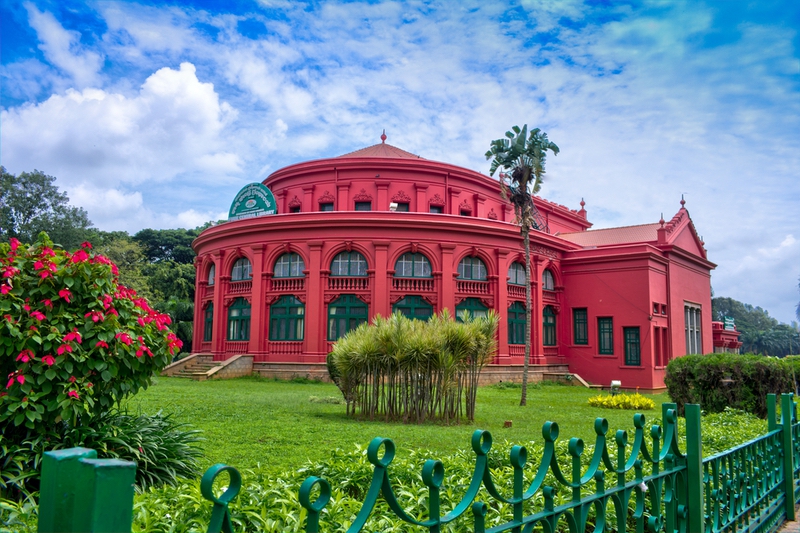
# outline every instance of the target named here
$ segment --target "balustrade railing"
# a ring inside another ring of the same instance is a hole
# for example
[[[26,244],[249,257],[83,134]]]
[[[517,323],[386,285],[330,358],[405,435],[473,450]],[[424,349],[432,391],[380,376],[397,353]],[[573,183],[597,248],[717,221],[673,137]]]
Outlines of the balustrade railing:
[[[414,507],[421,503],[404,491],[395,492],[391,472],[396,447],[390,438],[374,438],[366,451],[374,472],[363,503],[350,524],[326,523],[326,507],[332,498],[331,481],[311,475],[299,488],[298,501],[303,510],[295,509],[305,533],[345,530],[349,533],[376,530],[375,520],[385,521],[389,514],[406,525],[402,531],[473,531],[477,533],[513,533],[610,531],[715,533],[722,532],[775,532],[784,520],[794,520],[798,488],[796,462],[800,457],[800,431],[792,395],[781,395],[781,424],[777,420],[775,395],[768,395],[768,434],[706,459],[702,458],[700,405],[685,404],[686,421],[685,452],[679,448],[677,405],[663,403],[661,424],[647,427],[644,414],[633,415],[634,434],[619,429],[611,436],[605,418],[594,420],[594,445],[590,449],[579,437],[568,440],[566,465],[560,463],[559,427],[552,421],[542,427],[543,454],[529,463],[527,448],[515,445],[509,450],[510,479],[497,478],[499,471],[490,467],[489,457],[493,442],[490,432],[476,429],[470,441],[475,460],[469,483],[462,486],[446,486],[445,465],[431,458],[422,465],[421,480],[427,488],[426,512],[406,511],[404,503]],[[75,530],[131,531],[133,462],[90,459],[94,451],[79,448],[44,453],[39,517],[39,533]],[[208,469],[201,481],[201,494],[213,504],[208,532],[233,531],[230,505],[242,487],[242,477],[236,469],[219,463]],[[228,477],[227,489],[219,496],[212,489],[215,478],[224,472]],[[80,485],[93,478],[91,495]],[[389,506],[376,513],[379,497]],[[110,491],[122,493],[115,504]],[[92,520],[107,520],[98,527]],[[115,513],[102,513],[110,506]],[[117,503],[127,500],[125,509]]]
[[[514,298],[525,298],[526,290],[525,286],[516,285],[512,284],[507,284],[507,288],[508,296]]]
[[[240,294],[249,293],[252,289],[252,280],[245,280],[243,281],[231,281],[229,284],[229,294]]]
[[[270,341],[268,344],[268,352],[271,354],[302,354],[303,341]]]
[[[304,291],[304,286],[305,278],[271,278],[270,290],[276,292],[290,292],[294,293]]]
[[[331,290],[343,291],[362,290],[369,290],[369,277],[334,277],[332,276],[328,278],[328,288]]]
[[[408,292],[432,292],[434,289],[434,278],[393,278],[392,286],[394,290]]]
[[[457,292],[464,294],[485,295],[490,295],[490,282],[486,281],[457,280]]]
[[[554,346],[547,346],[543,347],[544,356],[558,356],[558,347]]]
[[[523,345],[509,344],[508,347],[510,356],[524,356],[525,346]]]
[[[204,293],[206,297],[210,297],[213,296],[214,292],[214,285],[208,285],[205,287],[205,291]]]
[[[225,355],[234,355],[247,354],[249,346],[249,341],[225,341]]]

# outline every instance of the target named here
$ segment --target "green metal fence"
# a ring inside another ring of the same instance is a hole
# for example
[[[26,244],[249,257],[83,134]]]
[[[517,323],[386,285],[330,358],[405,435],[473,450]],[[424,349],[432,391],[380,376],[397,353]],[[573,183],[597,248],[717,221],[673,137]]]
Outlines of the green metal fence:
[[[408,531],[455,531],[531,533],[534,529],[545,533],[597,531],[676,532],[773,532],[786,520],[794,520],[795,504],[800,494],[800,431],[792,395],[781,395],[781,417],[778,421],[775,394],[768,397],[768,433],[750,442],[711,457],[702,457],[700,405],[686,405],[686,452],[679,450],[677,405],[662,405],[662,423],[646,429],[644,415],[634,415],[634,434],[619,430],[609,438],[607,421],[596,419],[594,452],[582,462],[585,444],[575,437],[568,441],[569,466],[557,462],[558,425],[549,421],[543,427],[544,451],[526,487],[524,474],[528,451],[519,445],[511,448],[509,457],[513,472],[510,494],[499,488],[507,484],[495,479],[487,458],[493,442],[489,432],[478,430],[471,436],[475,461],[472,477],[459,502],[443,514],[440,498],[444,476],[444,464],[430,459],[422,467],[422,480],[428,490],[426,519],[406,510],[392,487],[391,465],[396,449],[391,439],[373,438],[366,455],[374,471],[364,502],[351,523],[335,525],[349,533],[366,531],[381,497],[396,518],[408,524]],[[131,527],[135,465],[121,460],[97,460],[95,451],[80,448],[46,453],[43,463],[39,518],[39,533],[78,531],[129,532]],[[242,477],[235,468],[217,463],[201,479],[201,492],[213,507],[208,532],[234,532],[229,507],[241,488]],[[299,487],[299,502],[306,512],[304,532],[321,532],[320,520],[331,497],[329,480],[311,476]],[[511,507],[511,520],[487,528],[487,516],[499,503]],[[215,495],[212,489],[215,478],[224,472],[230,477],[224,494]]]

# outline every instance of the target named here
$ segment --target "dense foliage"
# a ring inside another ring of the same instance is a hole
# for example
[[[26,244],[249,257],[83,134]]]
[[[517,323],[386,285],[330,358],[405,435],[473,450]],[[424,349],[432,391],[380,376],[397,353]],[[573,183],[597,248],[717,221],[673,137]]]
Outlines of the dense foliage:
[[[392,420],[420,423],[426,420],[439,419],[446,422],[457,421],[464,414],[469,421],[474,418],[479,373],[495,354],[498,315],[492,312],[487,316],[459,322],[453,321],[446,310],[427,321],[412,320],[397,312],[387,319],[376,317],[371,324],[364,324],[339,339],[330,355],[329,368],[333,367],[331,377],[343,392],[349,414],[357,412],[373,420],[377,415]]]
[[[768,312],[760,307],[740,302],[731,298],[718,297],[712,299],[712,314],[714,320],[722,321],[726,317],[733,317],[737,330],[741,332],[739,339],[742,344],[742,352],[782,357],[787,355],[800,353],[800,332],[795,322],[791,325],[781,323],[776,319],[770,316]]]
[[[706,412],[722,412],[728,407],[752,413],[762,418],[766,416],[766,397],[768,393],[783,393],[796,391],[800,376],[800,357],[791,357],[780,359],[756,355],[716,354],[704,355],[689,355],[674,359],[668,364],[665,382],[671,399],[678,404],[681,411],[685,403],[699,403]]]
[[[588,399],[589,406],[600,407],[614,409],[639,410],[651,410],[655,408],[655,402],[637,392],[634,394],[629,394],[623,393],[614,395],[606,394],[597,395]]]

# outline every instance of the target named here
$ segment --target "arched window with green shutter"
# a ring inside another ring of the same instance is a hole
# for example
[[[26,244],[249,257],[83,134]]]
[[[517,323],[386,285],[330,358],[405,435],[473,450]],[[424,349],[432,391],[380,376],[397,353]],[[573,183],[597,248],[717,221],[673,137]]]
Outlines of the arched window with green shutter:
[[[508,283],[516,285],[525,285],[525,266],[518,262],[515,262],[510,265],[508,272]]]
[[[354,251],[349,252],[345,251],[337,255],[331,263],[331,276],[342,277],[363,277],[367,276],[367,262],[363,255],[358,252]]]
[[[214,307],[213,303],[209,303],[205,311],[204,318],[204,333],[203,338],[204,342],[208,342],[212,340],[213,332],[213,321]]]
[[[248,280],[252,278],[252,267],[249,259],[243,257],[236,260],[232,268],[231,273],[231,281],[239,281]]]
[[[543,290],[553,291],[555,288],[554,277],[552,273],[549,269],[545,269],[542,276],[542,280]]]
[[[293,296],[283,296],[270,306],[270,317],[269,340],[274,341],[298,341],[303,340],[304,334],[304,304]]]
[[[207,281],[209,286],[213,286],[215,283],[215,265],[211,263],[210,269],[209,267]]]
[[[524,305],[519,302],[515,302],[508,308],[508,340],[509,344],[525,344],[526,316],[526,311]]]
[[[368,305],[354,295],[345,294],[329,304],[328,311],[328,340],[335,341],[349,331],[355,329],[362,323],[367,322],[368,318]]]
[[[466,310],[471,318],[486,317],[488,314],[488,308],[477,298],[467,298],[456,306],[456,319],[461,322],[461,315]]]
[[[250,303],[245,298],[237,298],[229,308],[228,315],[228,340],[233,341],[244,341],[249,340],[251,311]]]
[[[433,314],[433,306],[422,298],[421,296],[411,295],[410,296],[406,296],[394,304],[393,308],[393,312],[399,312],[411,319],[428,320]]]
[[[300,255],[296,253],[286,253],[279,257],[275,264],[274,271],[274,277],[277,278],[304,277],[304,273],[305,267],[304,262]]]
[[[545,306],[543,312],[543,346],[556,346],[556,316],[552,306]]]
[[[420,253],[404,253],[397,261],[395,265],[395,277],[414,278],[432,278],[432,271],[430,263],[426,256]]]
[[[481,258],[468,256],[463,258],[459,264],[458,271],[458,279],[479,281],[483,281],[487,280],[487,269]]]

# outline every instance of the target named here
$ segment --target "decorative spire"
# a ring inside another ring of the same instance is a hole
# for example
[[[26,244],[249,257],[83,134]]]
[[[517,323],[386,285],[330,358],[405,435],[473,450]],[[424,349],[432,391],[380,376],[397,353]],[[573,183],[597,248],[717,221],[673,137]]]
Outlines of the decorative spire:
[[[584,198],[582,198],[580,202],[580,205],[582,209],[584,208],[585,204]]]
[[[684,208],[685,204],[686,203],[684,198],[684,194],[682,194],[680,203],[682,208]]]
[[[383,129],[383,132],[381,136],[380,136],[382,143],[386,143],[385,142],[387,138],[387,137],[385,133],[385,129]]]
[[[660,220],[659,222],[661,227],[663,227],[665,223],[665,221],[663,217],[663,213],[662,211]]]

